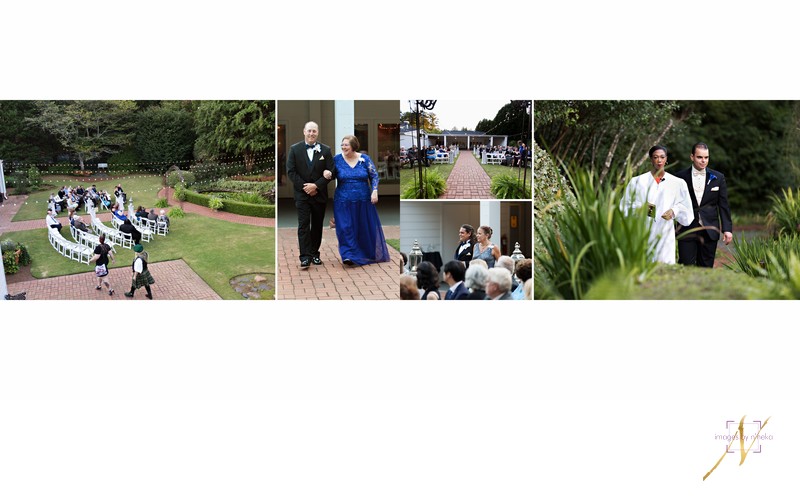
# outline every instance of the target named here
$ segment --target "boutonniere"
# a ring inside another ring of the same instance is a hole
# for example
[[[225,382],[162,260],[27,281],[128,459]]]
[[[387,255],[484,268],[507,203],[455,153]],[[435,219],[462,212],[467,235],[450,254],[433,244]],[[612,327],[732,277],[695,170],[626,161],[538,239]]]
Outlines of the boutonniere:
[[[709,179],[707,183],[707,185],[710,185],[711,181],[712,181],[718,178],[712,173],[709,173]]]
[[[316,144],[313,149],[316,152],[321,153],[321,149],[320,144]]]
[[[363,156],[359,157],[359,162],[363,162],[361,163],[365,162],[365,160]]]

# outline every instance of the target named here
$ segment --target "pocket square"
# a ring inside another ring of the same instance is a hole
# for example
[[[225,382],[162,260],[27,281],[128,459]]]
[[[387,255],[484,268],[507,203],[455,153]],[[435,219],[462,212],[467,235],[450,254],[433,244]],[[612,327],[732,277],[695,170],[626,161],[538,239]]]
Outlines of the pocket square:
[[[719,190],[719,186],[716,186],[714,187],[709,191],[717,191]]]
[[[325,159],[325,157],[324,156],[320,156],[320,161],[324,161]]]

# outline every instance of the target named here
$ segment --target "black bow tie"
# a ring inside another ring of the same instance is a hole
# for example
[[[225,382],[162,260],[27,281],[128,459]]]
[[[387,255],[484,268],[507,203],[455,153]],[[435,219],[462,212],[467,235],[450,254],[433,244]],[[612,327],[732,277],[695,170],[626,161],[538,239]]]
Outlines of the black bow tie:
[[[306,148],[309,149],[316,147],[316,144],[310,144],[306,143]]]

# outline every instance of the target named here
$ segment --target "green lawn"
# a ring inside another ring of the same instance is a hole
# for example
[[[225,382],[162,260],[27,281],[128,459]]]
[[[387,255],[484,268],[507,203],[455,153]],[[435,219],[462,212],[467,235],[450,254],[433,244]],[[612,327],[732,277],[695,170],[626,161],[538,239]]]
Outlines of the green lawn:
[[[87,179],[65,175],[48,175],[43,177],[43,183],[51,185],[48,189],[35,192],[30,194],[26,203],[20,209],[12,221],[23,221],[35,219],[45,219],[49,195],[57,193],[59,186],[69,185],[75,187],[81,184],[86,188],[94,184],[98,190],[107,190],[114,202],[113,192],[115,185],[121,184],[129,200],[134,201],[134,208],[141,204],[148,208],[152,208],[157,200],[157,194],[162,185],[162,177],[142,174],[133,174],[125,177],[111,180],[95,181],[91,178]],[[66,218],[67,214],[65,210],[58,216]],[[83,215],[84,211],[80,209],[79,214]]]
[[[398,239],[386,239],[386,243],[390,246],[397,250],[399,252],[401,251],[400,246],[400,240]]]
[[[230,287],[229,280],[235,276],[251,273],[266,273],[273,277],[275,273],[274,263],[275,229],[231,223],[188,213],[184,219],[176,218],[171,219],[171,233],[165,237],[159,235],[144,245],[152,262],[182,259],[218,294],[224,299],[245,299]],[[93,271],[93,267],[70,260],[60,255],[50,246],[45,229],[5,233],[2,240],[9,239],[26,244],[32,257],[31,272],[35,279]],[[116,263],[112,264],[112,268],[131,265],[134,254],[132,250],[119,248]],[[72,240],[67,227],[62,231],[67,239]],[[274,291],[266,294],[265,299],[273,299]],[[269,280],[274,283],[274,277]]]
[[[724,268],[709,269],[677,265],[660,265],[643,283],[631,283],[627,279],[609,278],[600,279],[587,294],[586,299],[609,299],[662,300],[730,300],[779,299],[779,287],[769,280],[756,278]]]

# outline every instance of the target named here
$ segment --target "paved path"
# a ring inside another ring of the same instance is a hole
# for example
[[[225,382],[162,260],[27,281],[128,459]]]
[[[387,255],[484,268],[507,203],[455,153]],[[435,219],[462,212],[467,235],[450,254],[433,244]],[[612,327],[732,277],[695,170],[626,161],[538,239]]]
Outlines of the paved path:
[[[439,199],[495,199],[490,190],[491,180],[487,173],[482,168],[476,158],[469,151],[462,151],[458,156],[454,166],[447,180],[447,186],[446,190]]]
[[[181,206],[184,212],[191,213],[200,214],[207,217],[218,219],[235,223],[266,227],[275,227],[275,218],[266,218],[245,216],[222,211],[214,211],[209,208],[191,203],[178,201],[173,198],[174,189],[170,188],[166,188],[159,191],[158,196],[160,198],[168,197],[169,204],[173,206]]]
[[[144,288],[137,290],[133,299],[125,297],[124,293],[130,290],[131,274],[130,267],[115,268],[110,270],[110,280],[116,294],[109,296],[105,286],[101,292],[95,289],[98,281],[94,274],[94,266],[86,265],[87,271],[79,274],[32,280],[8,284],[9,293],[13,295],[25,291],[29,300],[147,300]],[[217,300],[221,299],[182,259],[163,262],[153,263],[147,266],[156,282],[152,287],[154,300]]]
[[[401,257],[398,251],[389,246],[391,261],[384,263],[367,265],[359,267],[347,267],[341,263],[335,229],[323,228],[323,239],[320,251],[323,264],[318,266],[312,265],[306,270],[300,269],[296,228],[278,228],[278,275],[277,298],[283,300],[398,300]],[[383,226],[385,238],[399,239],[400,226]]]

